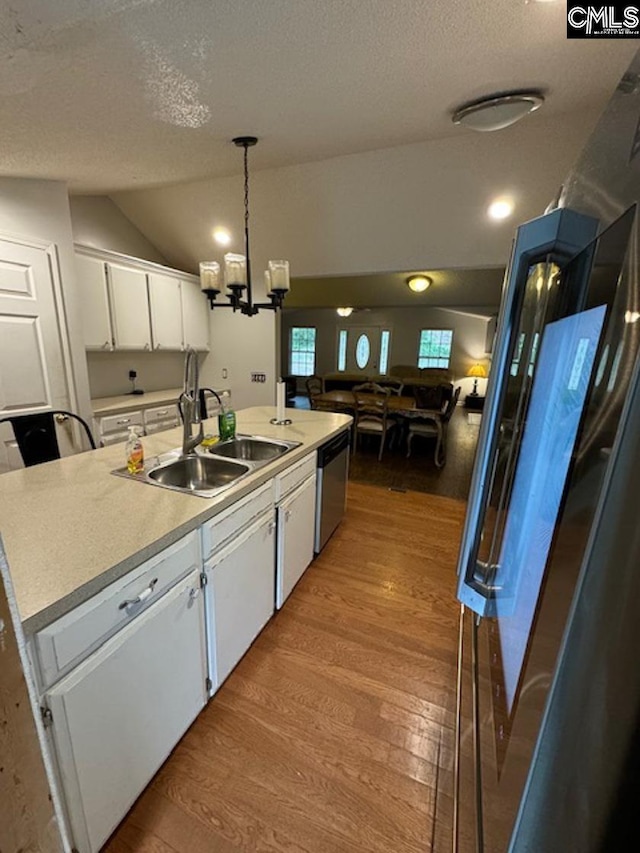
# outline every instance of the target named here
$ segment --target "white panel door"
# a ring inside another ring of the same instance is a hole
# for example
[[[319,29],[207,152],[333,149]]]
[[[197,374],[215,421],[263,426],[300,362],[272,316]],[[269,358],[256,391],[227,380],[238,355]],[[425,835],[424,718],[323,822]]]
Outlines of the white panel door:
[[[202,293],[198,282],[182,280],[182,306],[184,329],[184,343],[200,351],[209,351],[209,316],[211,312],[208,301]]]
[[[45,696],[53,717],[52,731],[68,807],[74,843],[80,853],[96,853],[117,826],[206,702],[206,657],[203,598],[200,594],[199,574],[196,570],[77,667]]]
[[[210,672],[214,690],[218,688],[230,673],[274,612],[275,555],[274,518],[272,509],[233,540],[231,544],[212,557],[205,567],[208,579],[207,590],[209,618],[209,650]]]
[[[151,334],[149,304],[147,286],[147,275],[143,271],[108,262],[107,266],[114,337],[116,349],[151,350]]]
[[[76,270],[82,309],[82,323],[85,348],[91,350],[111,351],[114,345],[109,305],[105,262],[99,259],[76,254]]]
[[[57,287],[57,259],[54,247],[41,247],[7,238],[0,238],[0,419],[8,416],[35,413],[52,409],[70,409],[70,383],[63,345],[67,333]],[[10,424],[0,424],[0,472],[23,466]],[[61,453],[71,449],[61,440]]]
[[[150,273],[148,277],[150,302],[153,346],[155,350],[183,350],[183,344],[181,280],[162,274]]]
[[[277,578],[276,589],[276,607],[281,607],[313,559],[314,552],[315,511],[316,499],[316,477],[315,472],[289,495],[277,508],[278,516]]]

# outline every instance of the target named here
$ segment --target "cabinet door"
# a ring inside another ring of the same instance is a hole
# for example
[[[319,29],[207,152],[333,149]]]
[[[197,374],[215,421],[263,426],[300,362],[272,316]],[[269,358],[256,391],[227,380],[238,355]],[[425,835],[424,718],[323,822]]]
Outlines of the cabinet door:
[[[183,350],[183,344],[181,285],[180,280],[167,275],[150,273],[148,277],[153,346],[155,350],[163,349],[170,350]]]
[[[146,274],[139,270],[111,263],[107,264],[115,347],[118,349],[151,350],[151,339],[149,305]]]
[[[314,551],[315,506],[316,502],[316,477],[314,473],[282,502],[278,507],[278,545],[276,606],[280,608],[312,560]]]
[[[185,346],[189,345],[197,350],[209,351],[209,317],[210,309],[207,301],[200,289],[198,282],[183,280],[182,285],[182,309],[184,328],[184,334],[183,338]]]
[[[109,305],[105,264],[102,260],[77,254],[75,258],[82,312],[82,322],[85,348],[89,350],[98,350],[111,351],[114,345]]]
[[[207,701],[203,601],[200,595],[199,573],[194,571],[164,596],[75,669],[46,695],[46,700],[53,717],[52,730],[75,846],[80,853],[95,853],[110,835]]]
[[[243,533],[206,564],[209,620],[209,636],[210,671],[214,689],[218,688],[233,669],[274,612],[275,546],[273,510],[262,516]]]

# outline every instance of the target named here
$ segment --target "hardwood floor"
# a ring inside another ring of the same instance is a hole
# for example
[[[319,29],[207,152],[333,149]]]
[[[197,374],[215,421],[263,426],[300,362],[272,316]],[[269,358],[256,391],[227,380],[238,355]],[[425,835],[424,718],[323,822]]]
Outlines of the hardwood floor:
[[[414,492],[402,494],[373,486],[350,482],[347,518],[233,673],[198,718],[104,849],[110,853],[227,853],[245,851],[328,853],[445,853],[450,847],[453,731],[454,727],[457,607],[454,596],[455,565],[464,511],[462,501]]]

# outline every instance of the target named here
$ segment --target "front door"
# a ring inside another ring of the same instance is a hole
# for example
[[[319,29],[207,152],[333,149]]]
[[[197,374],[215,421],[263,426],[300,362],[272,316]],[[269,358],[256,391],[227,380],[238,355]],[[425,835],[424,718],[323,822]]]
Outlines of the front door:
[[[57,258],[54,246],[39,245],[24,238],[0,238],[0,417],[41,412],[51,409],[70,409],[70,392],[63,344],[66,334],[60,294],[57,284]],[[0,424],[0,473],[23,466],[10,424]],[[71,437],[67,430],[60,430],[59,441],[62,454],[72,451]]]
[[[376,326],[354,326],[347,329],[346,366],[347,373],[361,374],[363,377],[377,374],[379,362],[381,329]]]

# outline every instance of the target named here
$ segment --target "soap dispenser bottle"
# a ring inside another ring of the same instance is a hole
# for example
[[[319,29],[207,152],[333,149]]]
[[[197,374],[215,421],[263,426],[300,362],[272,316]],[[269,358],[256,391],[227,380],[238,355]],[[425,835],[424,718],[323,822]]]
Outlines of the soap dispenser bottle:
[[[143,471],[144,463],[144,452],[142,442],[136,427],[129,427],[129,434],[126,446],[126,463],[128,474],[138,474]]]
[[[236,428],[236,418],[235,413],[223,400],[221,412],[218,417],[219,435],[221,441],[231,440],[235,438]]]

